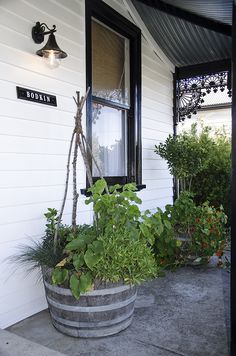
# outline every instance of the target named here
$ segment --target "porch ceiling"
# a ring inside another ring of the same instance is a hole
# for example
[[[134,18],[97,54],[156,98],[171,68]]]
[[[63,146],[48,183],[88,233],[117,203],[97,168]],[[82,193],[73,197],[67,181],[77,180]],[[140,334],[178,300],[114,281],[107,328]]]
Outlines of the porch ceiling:
[[[231,39],[232,7],[232,0],[132,0],[133,3],[152,36],[166,55],[176,67],[180,67],[223,60],[231,57]]]

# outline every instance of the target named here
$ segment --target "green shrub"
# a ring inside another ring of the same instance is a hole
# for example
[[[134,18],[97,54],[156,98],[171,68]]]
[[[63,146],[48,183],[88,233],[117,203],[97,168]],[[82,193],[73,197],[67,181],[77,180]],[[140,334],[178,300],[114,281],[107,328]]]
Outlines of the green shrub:
[[[159,146],[155,146],[155,152],[166,160],[171,174],[175,176],[180,182],[180,191],[190,190],[193,194],[194,200],[197,204],[202,204],[207,201],[212,205],[218,208],[223,205],[225,213],[230,216],[231,163],[231,144],[229,138],[223,133],[216,133],[214,136],[210,135],[211,131],[209,127],[202,128],[200,133],[197,133],[197,127],[195,123],[189,132],[184,132],[176,136],[169,136],[164,143],[159,144]]]
[[[198,204],[202,204],[207,200],[211,206],[212,205],[218,208],[222,205],[226,214],[230,219],[230,214],[231,206],[230,208],[231,180],[231,143],[228,137],[222,134],[218,134],[209,142],[208,147],[206,164],[202,170],[197,174],[192,183],[192,191],[194,194],[194,199]]]
[[[193,179],[198,173],[202,171],[206,163],[207,155],[207,147],[209,139],[207,128],[202,133],[201,138],[198,137],[196,125],[192,125],[191,132],[184,132],[178,135],[169,135],[165,142],[155,146],[155,151],[161,157],[166,160],[171,174],[180,180],[181,190],[191,190],[191,184]]]

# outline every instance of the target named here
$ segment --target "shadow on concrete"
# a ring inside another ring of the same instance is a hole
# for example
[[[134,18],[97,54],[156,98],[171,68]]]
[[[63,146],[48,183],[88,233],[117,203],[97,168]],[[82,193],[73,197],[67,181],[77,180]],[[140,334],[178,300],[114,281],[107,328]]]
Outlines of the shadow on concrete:
[[[208,266],[206,267],[185,267],[173,272],[168,272],[164,278],[160,278],[143,284],[139,287],[134,318],[131,326],[117,335],[98,339],[78,339],[63,335],[54,329],[51,323],[49,314],[46,310],[11,327],[8,330],[29,340],[70,356],[124,356],[171,356],[175,355],[186,356],[229,356],[229,281],[230,275],[227,271],[214,267]]]

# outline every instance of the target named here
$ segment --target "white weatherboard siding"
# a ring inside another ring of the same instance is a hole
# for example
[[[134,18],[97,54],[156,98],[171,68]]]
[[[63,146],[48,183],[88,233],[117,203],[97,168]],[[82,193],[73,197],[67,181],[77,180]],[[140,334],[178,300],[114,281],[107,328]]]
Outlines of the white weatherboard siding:
[[[65,169],[70,138],[73,126],[74,116],[76,107],[72,97],[78,89],[84,94],[85,88],[85,31],[84,2],[72,0],[68,1],[54,1],[16,0],[8,1],[2,0],[0,4],[0,118],[1,122],[0,153],[1,160],[0,171],[0,257],[1,261],[15,252],[17,245],[29,242],[30,238],[40,238],[44,232],[45,220],[42,214],[50,207],[59,208],[64,191]],[[0,327],[6,327],[45,308],[46,304],[44,293],[41,283],[35,284],[35,276],[25,277],[24,269],[5,262],[0,262]],[[59,46],[68,53],[68,58],[62,62],[60,67],[53,70],[46,67],[41,58],[35,55],[36,50],[40,49],[44,44],[36,45],[31,38],[31,30],[36,21],[44,22],[49,26],[56,24],[58,30],[56,36]],[[16,86],[27,87],[34,90],[56,95],[58,106],[54,107],[16,99]],[[91,221],[91,212],[81,201],[78,216],[80,222]],[[65,209],[64,221],[69,223],[71,216],[71,193]],[[79,182],[80,188],[85,186],[85,173],[80,163]]]
[[[0,118],[1,122],[0,137],[0,284],[0,328],[5,328],[47,307],[41,282],[35,285],[35,274],[26,277],[25,269],[5,261],[7,257],[12,255],[19,244],[29,243],[31,238],[38,239],[44,232],[45,221],[43,214],[48,207],[59,208],[64,191],[65,169],[70,138],[73,125],[73,118],[76,108],[72,98],[76,91],[85,92],[85,21],[83,0],[16,0],[1,0],[0,5]],[[172,75],[143,39],[142,46],[142,82],[143,162],[143,182],[148,188],[139,193],[143,200],[143,209],[161,207],[172,201],[172,181],[165,164],[153,151],[154,145],[167,137],[172,131]],[[62,61],[61,66],[53,70],[49,69],[35,53],[44,44],[36,45],[31,38],[31,30],[36,21],[44,22],[49,26],[56,24],[58,30],[56,36],[59,46],[68,53],[68,58]],[[52,107],[36,103],[24,101],[16,98],[16,85],[47,93],[57,96],[58,107]],[[84,198],[80,196],[78,222],[90,222],[92,217],[91,209],[84,204]],[[71,183],[70,186],[69,199],[65,208],[64,222],[70,223],[71,215]],[[130,17],[119,1],[105,1],[125,16]],[[85,187],[85,174],[82,164],[80,164],[79,179],[79,188]]]
[[[143,201],[142,210],[146,209],[155,210],[157,207],[164,208],[166,204],[172,203],[173,199],[173,182],[165,161],[161,159],[154,151],[154,146],[165,140],[169,134],[173,133],[172,104],[172,75],[168,70],[151,50],[146,41],[142,38],[142,120],[143,174],[143,183],[146,184],[146,189],[139,193]]]

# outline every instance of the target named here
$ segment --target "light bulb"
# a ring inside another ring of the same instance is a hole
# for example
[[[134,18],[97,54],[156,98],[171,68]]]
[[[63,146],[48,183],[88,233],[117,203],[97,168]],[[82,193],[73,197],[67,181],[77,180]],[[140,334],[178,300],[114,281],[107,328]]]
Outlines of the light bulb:
[[[60,58],[57,58],[57,54],[52,50],[48,50],[50,51],[45,51],[43,55],[43,59],[46,65],[51,69],[57,68],[60,64],[61,61]]]

